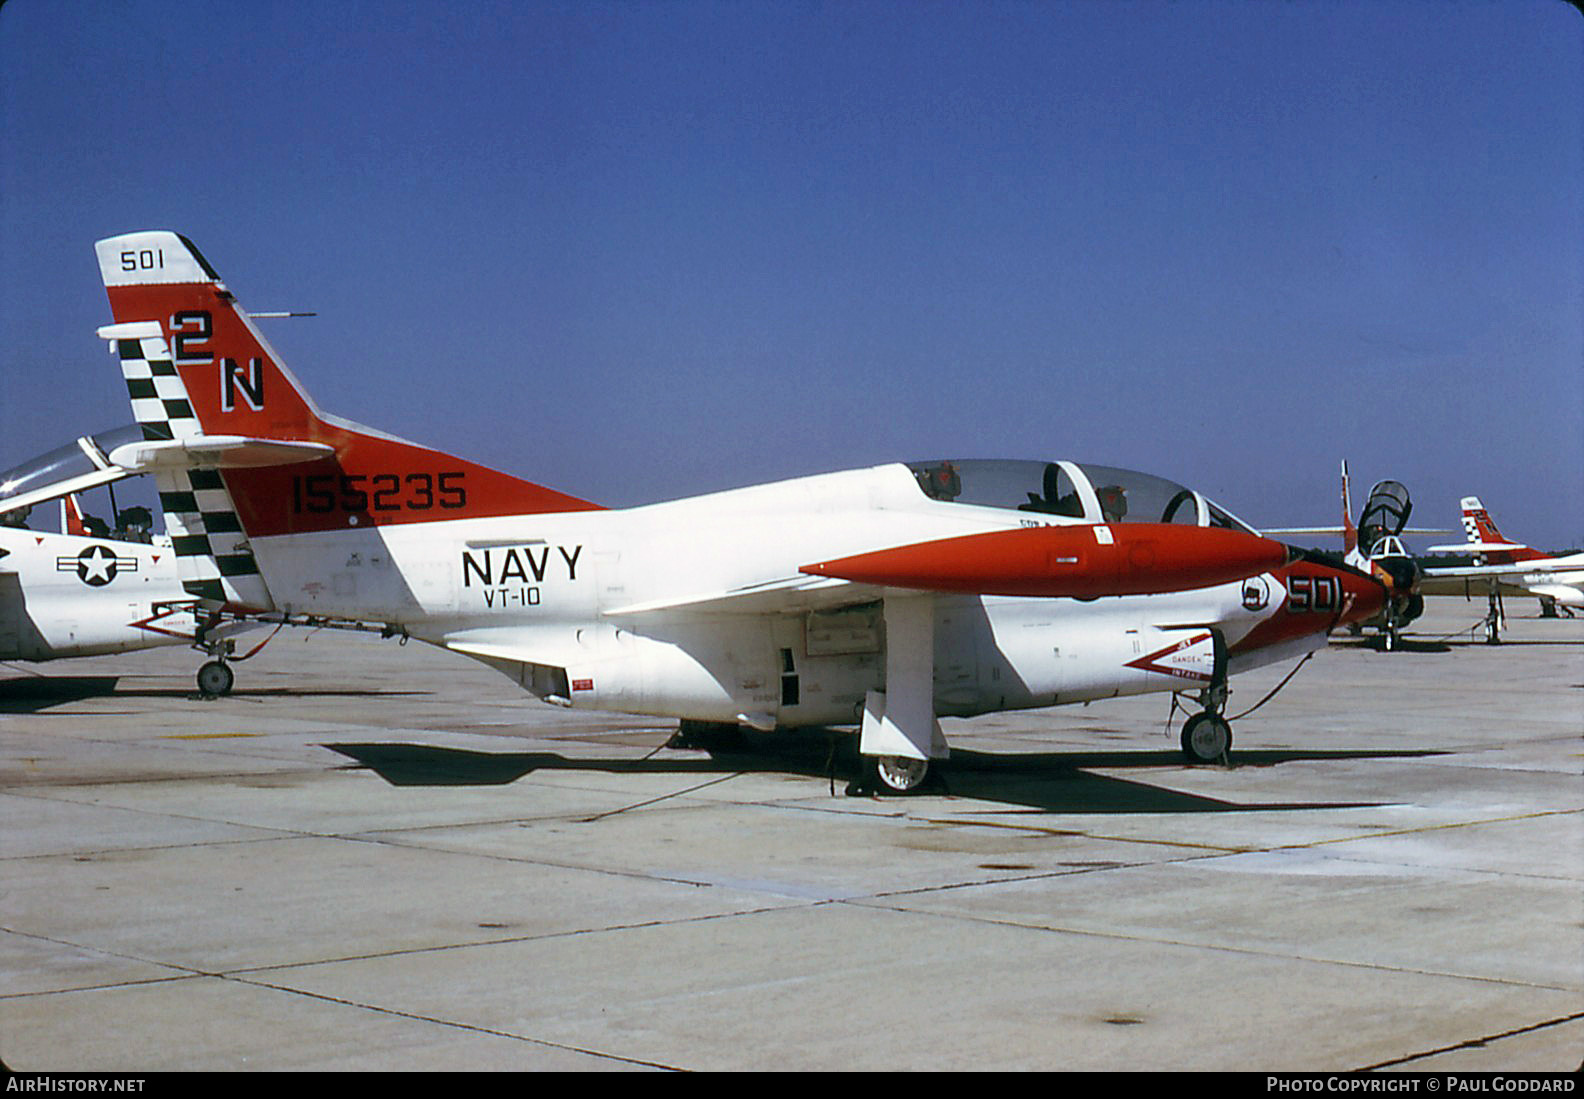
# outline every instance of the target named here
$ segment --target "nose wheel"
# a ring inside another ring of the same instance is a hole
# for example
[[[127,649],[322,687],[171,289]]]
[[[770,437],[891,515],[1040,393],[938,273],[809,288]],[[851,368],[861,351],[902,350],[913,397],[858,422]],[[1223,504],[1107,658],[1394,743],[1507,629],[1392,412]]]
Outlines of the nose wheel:
[[[232,689],[235,675],[227,664],[219,660],[213,660],[202,665],[196,674],[196,683],[201,694],[206,697],[220,697],[229,694]]]
[[[1229,692],[1224,672],[1218,668],[1218,674],[1198,697],[1203,710],[1189,718],[1184,724],[1181,735],[1181,745],[1187,762],[1194,765],[1227,762],[1232,740],[1231,723],[1222,715]]]
[[[1188,762],[1194,764],[1207,764],[1227,761],[1232,741],[1232,734],[1229,722],[1219,713],[1208,710],[1191,716],[1183,727],[1181,738],[1182,749]]]

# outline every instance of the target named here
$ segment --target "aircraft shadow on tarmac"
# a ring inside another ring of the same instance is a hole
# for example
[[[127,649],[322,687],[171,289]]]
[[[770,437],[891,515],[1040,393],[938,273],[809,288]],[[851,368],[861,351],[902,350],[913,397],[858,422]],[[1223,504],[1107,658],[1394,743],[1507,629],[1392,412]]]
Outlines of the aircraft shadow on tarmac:
[[[93,699],[124,698],[205,699],[194,687],[118,687],[119,676],[28,676],[0,680],[0,713],[37,713],[56,705]],[[430,692],[377,689],[270,687],[266,688],[238,688],[227,694],[226,699],[243,699],[285,697],[320,698],[342,697],[351,698],[423,695]]]
[[[1572,639],[1503,639],[1498,642],[1490,642],[1484,639],[1456,636],[1447,638],[1422,639],[1400,636],[1391,652],[1409,654],[1442,654],[1464,649],[1505,648],[1555,646],[1582,646],[1584,642]],[[1386,652],[1384,640],[1377,638],[1333,640],[1331,646],[1346,649],[1370,649],[1380,652]]]
[[[1439,654],[1452,651],[1452,644],[1445,639],[1423,639],[1399,637],[1391,651],[1397,653]],[[1380,652],[1386,652],[1385,638],[1371,637],[1338,641],[1334,640],[1330,643],[1338,648],[1369,649]]]
[[[1004,804],[1018,811],[1097,814],[1202,813],[1363,808],[1382,804],[1373,802],[1230,802],[1094,772],[1089,768],[1183,768],[1181,754],[1173,751],[992,754],[955,748],[943,778],[928,783],[920,795],[947,795]],[[349,769],[371,769],[392,786],[449,786],[506,785],[537,771],[575,771],[614,774],[666,774],[703,777],[739,773],[778,774],[830,779],[833,791],[857,770],[852,749],[832,753],[828,744],[808,737],[802,743],[760,750],[658,755],[640,759],[571,758],[552,752],[494,753],[407,743],[335,743],[322,746],[356,761]],[[1315,760],[1413,758],[1446,754],[1439,751],[1253,751],[1236,753],[1234,766],[1267,766]]]

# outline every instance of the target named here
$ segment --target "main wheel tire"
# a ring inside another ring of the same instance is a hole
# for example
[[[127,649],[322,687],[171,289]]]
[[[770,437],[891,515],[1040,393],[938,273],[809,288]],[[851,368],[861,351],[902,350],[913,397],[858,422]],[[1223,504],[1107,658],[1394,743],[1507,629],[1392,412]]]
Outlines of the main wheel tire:
[[[896,756],[870,757],[868,768],[876,784],[876,789],[885,792],[904,794],[917,790],[925,781],[930,771],[930,761]]]
[[[201,694],[211,697],[220,697],[229,694],[234,684],[234,674],[227,664],[219,661],[210,661],[201,666],[196,675],[197,686]]]
[[[1182,749],[1189,763],[1200,764],[1220,762],[1228,755],[1233,740],[1229,723],[1220,715],[1203,712],[1192,716],[1184,725],[1181,737]]]
[[[678,731],[668,743],[668,747],[711,752],[741,752],[746,744],[742,728],[735,724],[684,719],[679,724]]]

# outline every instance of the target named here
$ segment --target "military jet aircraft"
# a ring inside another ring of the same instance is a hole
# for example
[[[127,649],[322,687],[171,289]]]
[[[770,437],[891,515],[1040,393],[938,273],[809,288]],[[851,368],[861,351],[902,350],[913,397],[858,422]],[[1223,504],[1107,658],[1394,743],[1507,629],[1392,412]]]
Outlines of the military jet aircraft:
[[[1489,609],[1486,620],[1486,640],[1498,643],[1503,616],[1502,592],[1524,592],[1540,598],[1543,611],[1555,618],[1557,606],[1569,609],[1584,606],[1584,553],[1551,555],[1505,538],[1477,496],[1463,497],[1460,507],[1467,540],[1463,545],[1451,544],[1428,547],[1430,553],[1461,553],[1474,555],[1474,565],[1427,565],[1424,569],[1428,591],[1469,594],[1483,590],[1488,596]]]
[[[1183,726],[1182,745],[1190,761],[1225,759],[1232,733],[1223,712],[1229,675],[1321,647],[1331,629],[1379,614],[1389,595],[1379,579],[1337,561],[1317,560],[1260,535],[1197,491],[1149,474],[1071,461],[939,460],[891,463],[615,510],[321,412],[200,252],[177,233],[147,230],[98,241],[96,248],[115,323],[99,331],[115,348],[144,439],[125,455],[128,465],[154,469],[185,586],[209,606],[254,613],[311,614],[373,622],[496,667],[537,697],[560,706],[678,718],[690,729],[857,725],[864,772],[858,788],[911,792],[949,752],[938,719],[1156,691],[1195,692],[1200,710]]]
[[[179,644],[199,647],[210,655],[196,675],[199,691],[209,696],[229,693],[235,676],[228,663],[237,633],[253,627],[204,610],[179,582],[175,553],[168,539],[129,540],[116,532],[91,535],[79,521],[70,532],[56,533],[0,524],[0,661],[36,662],[115,653]]]

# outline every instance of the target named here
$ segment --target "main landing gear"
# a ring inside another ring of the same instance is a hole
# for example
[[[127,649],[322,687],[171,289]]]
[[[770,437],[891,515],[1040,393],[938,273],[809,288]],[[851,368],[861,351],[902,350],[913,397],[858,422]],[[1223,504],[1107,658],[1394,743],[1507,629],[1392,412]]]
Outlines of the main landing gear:
[[[1505,621],[1504,604],[1498,587],[1493,583],[1488,594],[1488,609],[1483,624],[1485,632],[1485,640],[1487,644],[1501,644],[1501,630]]]
[[[899,756],[860,756],[857,776],[846,787],[847,796],[866,796],[872,794],[908,794],[918,790],[937,774],[929,761]],[[732,723],[682,719],[677,732],[667,741],[666,748],[707,751],[713,755],[740,753],[751,749],[740,726]],[[204,668],[223,667],[217,663]],[[832,764],[835,759],[833,743]]]
[[[930,761],[898,756],[862,756],[860,776],[847,787],[846,792],[849,796],[862,796],[872,793],[907,794],[920,789],[931,774]]]
[[[1227,685],[1223,682],[1206,688],[1201,692],[1199,701],[1204,707],[1203,711],[1190,717],[1182,729],[1181,744],[1186,760],[1191,764],[1226,763],[1232,742],[1232,733],[1229,722],[1223,715],[1227,692]]]

